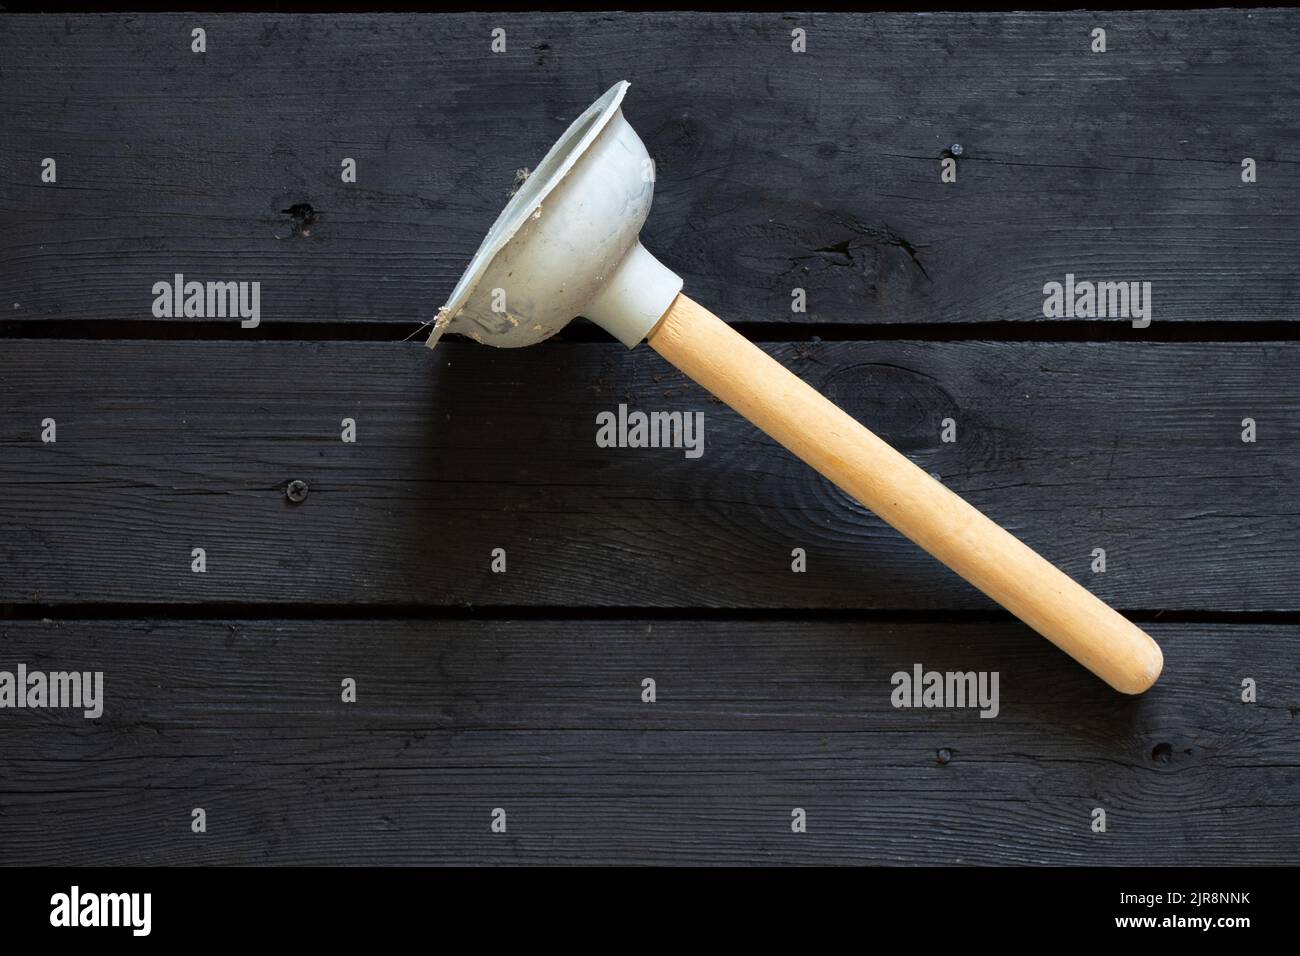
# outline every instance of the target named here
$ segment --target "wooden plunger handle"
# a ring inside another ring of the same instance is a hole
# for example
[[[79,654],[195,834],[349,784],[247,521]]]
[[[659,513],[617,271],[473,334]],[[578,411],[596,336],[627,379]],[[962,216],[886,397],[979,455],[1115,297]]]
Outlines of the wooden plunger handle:
[[[1117,690],[1133,695],[1147,690],[1159,676],[1164,661],[1159,647],[1147,634],[917,466],[699,304],[680,294],[646,340],[660,355],[939,560],[995,600]]]

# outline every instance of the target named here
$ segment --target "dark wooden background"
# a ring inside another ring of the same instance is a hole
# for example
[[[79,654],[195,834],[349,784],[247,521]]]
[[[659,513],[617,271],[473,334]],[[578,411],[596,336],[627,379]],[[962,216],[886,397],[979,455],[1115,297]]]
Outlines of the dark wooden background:
[[[1300,312],[1300,16],[1290,11],[937,15],[474,14],[434,16],[0,16],[0,668],[104,670],[108,703],[98,722],[65,711],[0,710],[0,863],[1295,863],[1300,857]],[[590,101],[620,78],[633,81],[624,109],[657,162],[659,186],[643,239],[707,303],[942,480],[1151,630],[1166,651],[1165,677],[1137,700],[1115,694],[643,349],[629,353],[580,321],[557,340],[515,353],[448,341],[431,354],[416,333],[447,295],[514,181]],[[1065,275],[1153,282],[1153,325],[1042,318],[1042,286]],[[152,318],[152,284],[179,271],[191,279],[261,281],[263,324]],[[706,454],[595,447],[595,414],[618,406],[706,412]],[[889,675],[912,667],[1000,672],[1002,714],[891,708]],[[938,163],[961,144],[957,184],[941,184]],[[190,573],[190,548],[207,549],[207,573]],[[39,182],[43,157],[57,158],[58,183]],[[509,573],[489,573],[494,547],[507,549]],[[508,833],[489,832],[492,808],[508,810]],[[358,703],[338,701],[343,677],[358,681]],[[808,30],[808,53],[790,53],[792,28]],[[357,159],[358,183],[340,182],[341,158]],[[1088,51],[1095,26],[1108,30],[1108,53]],[[794,286],[808,290],[807,314],[789,311]],[[791,833],[791,808],[808,811],[808,833]],[[808,573],[790,573],[794,547],[808,550]],[[209,832],[190,833],[190,809],[202,806]],[[192,27],[207,29],[207,53],[190,52]],[[357,419],[358,442],[339,441],[342,418]],[[44,417],[58,420],[58,443],[40,442]],[[1258,160],[1258,183],[1240,182],[1245,156]],[[945,417],[958,421],[959,442],[939,442]],[[489,52],[492,28],[507,30],[507,52]],[[1090,832],[1092,808],[1106,809],[1108,832]],[[1089,570],[1094,547],[1107,549],[1106,574]],[[644,677],[657,680],[658,702],[640,702]],[[300,505],[284,494],[293,479],[310,486]],[[1258,682],[1258,702],[1240,701],[1242,679]],[[1258,442],[1240,441],[1244,417],[1258,422]]]

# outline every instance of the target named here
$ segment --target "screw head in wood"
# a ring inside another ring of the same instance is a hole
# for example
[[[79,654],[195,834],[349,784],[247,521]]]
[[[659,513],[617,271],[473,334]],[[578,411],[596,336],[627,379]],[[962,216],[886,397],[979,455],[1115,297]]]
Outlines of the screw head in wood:
[[[296,504],[302,502],[307,498],[309,489],[307,483],[301,480],[292,480],[287,484],[285,492],[287,499],[291,502]]]

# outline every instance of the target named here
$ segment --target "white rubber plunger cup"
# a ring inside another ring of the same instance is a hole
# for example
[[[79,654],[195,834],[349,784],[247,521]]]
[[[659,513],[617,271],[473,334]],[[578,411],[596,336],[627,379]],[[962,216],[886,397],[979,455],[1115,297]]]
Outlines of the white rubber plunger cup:
[[[918,467],[681,291],[682,280],[641,247],[638,236],[651,204],[655,176],[645,146],[621,114],[621,104],[629,83],[619,82],[577,119],[549,152],[498,217],[445,306],[438,312],[428,344],[434,346],[445,331],[459,332],[489,346],[514,347],[534,344],[554,334],[577,315],[586,315],[630,348],[644,339],[659,354],[916,543],[1115,688],[1130,695],[1147,690],[1164,666],[1160,649],[1147,634]]]
[[[622,115],[621,102],[630,84],[622,80],[574,121],[503,209],[435,321],[429,344],[432,348],[444,331],[457,332],[499,348],[531,345],[552,335],[581,313],[631,348],[643,341],[682,289],[683,280],[656,260],[639,242],[639,233],[650,209],[655,173],[644,144]]]

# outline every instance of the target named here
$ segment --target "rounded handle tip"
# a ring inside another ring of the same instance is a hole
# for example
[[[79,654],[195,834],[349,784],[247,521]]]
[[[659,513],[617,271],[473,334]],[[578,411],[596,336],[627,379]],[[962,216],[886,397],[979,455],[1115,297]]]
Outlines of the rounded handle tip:
[[[1129,695],[1139,695],[1150,689],[1156,682],[1162,673],[1164,662],[1163,653],[1157,643],[1143,632],[1147,645],[1145,652],[1123,675],[1118,675],[1108,681],[1116,690]]]

